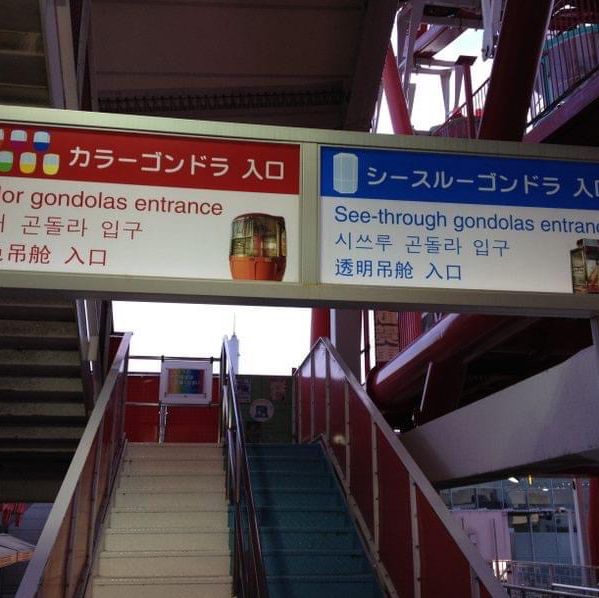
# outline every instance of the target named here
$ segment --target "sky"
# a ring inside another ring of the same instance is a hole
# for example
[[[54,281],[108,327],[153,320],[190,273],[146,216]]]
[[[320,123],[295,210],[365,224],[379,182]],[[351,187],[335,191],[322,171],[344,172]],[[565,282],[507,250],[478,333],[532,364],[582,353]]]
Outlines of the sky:
[[[206,357],[219,357],[223,338],[235,332],[240,344],[240,352],[239,370],[243,374],[287,375],[304,360],[310,348],[310,324],[311,310],[304,308],[287,308],[151,303],[113,302],[115,329],[119,331],[133,331],[131,355]],[[411,80],[417,84],[412,121],[417,130],[427,130],[444,122],[445,118],[440,84],[437,76],[417,75]],[[442,60],[454,60],[461,54],[480,56],[481,32],[469,30],[436,57]],[[489,75],[491,63],[478,58],[472,69],[473,87],[477,88]],[[160,361],[133,361],[130,365],[131,371],[160,371]],[[388,111],[385,104],[381,112],[377,133],[392,134]]]

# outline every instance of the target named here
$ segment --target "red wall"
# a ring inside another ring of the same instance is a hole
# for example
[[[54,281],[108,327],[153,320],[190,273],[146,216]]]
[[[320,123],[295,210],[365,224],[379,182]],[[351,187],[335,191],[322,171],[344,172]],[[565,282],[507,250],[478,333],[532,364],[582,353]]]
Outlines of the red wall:
[[[158,438],[159,414],[158,404],[159,386],[159,374],[129,374],[127,381],[127,397],[125,427],[127,439],[132,442],[157,442]],[[183,442],[216,443],[218,439],[218,423],[220,410],[219,399],[219,378],[214,376],[212,390],[212,405],[204,407],[169,407],[169,412],[165,438],[165,442]],[[151,406],[140,406],[135,403],[152,403]]]

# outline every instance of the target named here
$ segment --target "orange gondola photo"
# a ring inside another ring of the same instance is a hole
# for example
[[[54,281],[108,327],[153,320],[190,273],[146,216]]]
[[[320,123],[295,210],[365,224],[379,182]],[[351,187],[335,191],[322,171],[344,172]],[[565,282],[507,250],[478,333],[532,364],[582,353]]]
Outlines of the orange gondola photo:
[[[232,222],[231,244],[229,260],[232,279],[253,280],[282,281],[285,272],[287,248],[285,222],[283,217],[260,213],[250,213],[237,216]]]

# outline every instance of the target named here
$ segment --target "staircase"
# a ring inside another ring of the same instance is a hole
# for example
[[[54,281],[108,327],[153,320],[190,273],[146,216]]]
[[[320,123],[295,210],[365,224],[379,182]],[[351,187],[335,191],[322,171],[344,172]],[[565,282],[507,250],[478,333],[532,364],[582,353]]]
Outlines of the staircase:
[[[92,584],[92,598],[230,598],[232,594],[231,561],[229,545],[228,508],[225,493],[224,462],[221,449],[215,446],[192,444],[135,444],[129,443],[104,536],[104,547],[100,554]]]
[[[51,104],[49,89],[40,10],[41,4],[36,0],[5,0],[1,3],[2,13],[2,24],[0,28],[0,104],[10,104],[47,106]]]
[[[248,445],[248,458],[270,598],[382,598],[382,593],[349,514],[343,497],[328,462],[319,445]]]
[[[81,376],[78,329],[74,302],[58,299],[2,298],[0,300],[0,476],[1,480],[0,501],[52,502],[85,427],[86,414]]]

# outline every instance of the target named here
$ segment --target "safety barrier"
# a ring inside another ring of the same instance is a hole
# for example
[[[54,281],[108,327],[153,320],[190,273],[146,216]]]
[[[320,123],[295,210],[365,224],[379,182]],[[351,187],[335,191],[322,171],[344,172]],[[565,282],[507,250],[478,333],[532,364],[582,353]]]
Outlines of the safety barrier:
[[[593,595],[599,596],[599,567],[566,564],[519,561],[507,561],[504,575],[507,581],[514,585],[521,586],[551,588],[557,585],[564,585],[582,587],[594,586]]]
[[[32,598],[36,596],[60,596],[66,598],[83,595],[91,571],[95,550],[125,443],[124,434],[124,408],[126,393],[127,361],[131,334],[127,333],[122,336],[115,356],[79,444],[57,496],[34,553],[17,592],[16,598]]]
[[[347,368],[328,339],[321,338],[293,376],[296,406],[295,424],[298,442],[309,442],[321,438],[325,443],[358,522],[374,556],[379,574],[390,595],[411,598],[505,597],[506,593],[488,565],[444,505],[441,499],[351,372]]]
[[[527,130],[566,100],[567,96],[584,82],[599,69],[599,3],[595,0],[581,0],[574,5],[564,0],[559,0],[555,3],[547,34],[545,45],[537,73],[527,121]],[[485,104],[490,79],[487,79],[467,100],[453,111],[444,123],[432,131],[432,135],[445,137],[468,138],[477,137],[478,129]]]
[[[232,365],[231,352],[226,336],[222,345],[220,381],[222,417],[220,434],[226,448],[227,496],[233,509],[233,578],[234,594],[240,598],[268,598],[268,594],[255,506],[250,479],[244,429],[237,396],[236,373]]]

